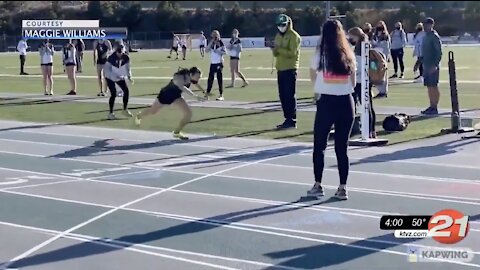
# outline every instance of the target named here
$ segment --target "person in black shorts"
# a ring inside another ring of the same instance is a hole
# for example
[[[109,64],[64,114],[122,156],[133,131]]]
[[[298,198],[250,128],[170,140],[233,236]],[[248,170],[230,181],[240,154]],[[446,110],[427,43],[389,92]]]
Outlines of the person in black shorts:
[[[189,138],[182,133],[183,128],[191,121],[192,116],[192,112],[189,105],[182,96],[182,92],[186,92],[195,97],[197,100],[202,101],[206,99],[193,93],[190,89],[191,84],[197,85],[201,77],[201,71],[196,66],[189,69],[181,69],[174,74],[172,79],[169,84],[162,88],[153,104],[148,108],[138,113],[134,119],[135,123],[137,126],[141,124],[141,120],[146,116],[156,114],[159,110],[168,105],[176,105],[183,113],[183,117],[178,126],[173,133],[173,137],[185,140]]]
[[[70,83],[71,90],[66,94],[69,95],[76,95],[77,93],[76,70],[76,49],[74,44],[73,44],[70,39],[63,48],[63,52],[62,56],[63,60],[64,68]]]
[[[200,53],[202,57],[203,58],[205,54],[205,47],[207,44],[207,40],[205,36],[203,31],[201,31],[200,42],[200,47],[199,45],[200,51]]]
[[[102,83],[104,82],[103,69],[109,55],[112,50],[112,46],[109,40],[104,40],[100,39],[93,44],[94,45],[93,56],[94,65],[96,65],[97,70],[97,74],[100,91],[98,95],[96,96],[105,96],[106,88],[106,84]]]
[[[170,55],[166,57],[169,58],[171,58],[172,52],[175,51],[175,52],[177,56],[176,55],[176,60],[178,60],[178,49],[180,41],[179,37],[176,35],[173,36],[173,41],[171,50],[170,51]]]

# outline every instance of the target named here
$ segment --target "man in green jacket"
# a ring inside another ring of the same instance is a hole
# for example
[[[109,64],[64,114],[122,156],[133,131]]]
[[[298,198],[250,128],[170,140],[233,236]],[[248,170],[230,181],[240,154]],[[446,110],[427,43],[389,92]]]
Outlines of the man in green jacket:
[[[440,68],[440,64],[442,57],[442,45],[441,40],[437,32],[433,29],[434,25],[434,18],[427,18],[424,22],[424,27],[426,34],[423,40],[422,47],[423,62],[424,76],[424,84],[428,90],[428,94],[430,101],[430,106],[425,110],[420,113],[427,115],[435,115],[439,113],[437,107],[439,102],[440,96],[440,92],[438,86],[439,82]]]
[[[276,18],[276,24],[279,32],[277,33],[272,50],[273,55],[276,59],[277,78],[280,101],[281,103],[285,119],[283,123],[277,126],[278,129],[296,128],[296,111],[297,107],[296,100],[296,85],[297,71],[299,67],[299,63],[301,39],[300,35],[293,29],[293,24],[291,18],[286,15],[282,14]]]

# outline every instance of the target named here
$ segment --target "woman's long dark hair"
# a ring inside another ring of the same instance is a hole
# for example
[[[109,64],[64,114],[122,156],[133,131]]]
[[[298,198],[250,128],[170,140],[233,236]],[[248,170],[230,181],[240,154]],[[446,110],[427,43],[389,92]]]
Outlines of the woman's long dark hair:
[[[348,75],[354,73],[355,58],[351,48],[350,47],[341,23],[337,20],[329,20],[323,25],[321,41],[318,50],[320,55],[320,59],[318,67],[318,71],[322,70],[334,73],[340,75]]]

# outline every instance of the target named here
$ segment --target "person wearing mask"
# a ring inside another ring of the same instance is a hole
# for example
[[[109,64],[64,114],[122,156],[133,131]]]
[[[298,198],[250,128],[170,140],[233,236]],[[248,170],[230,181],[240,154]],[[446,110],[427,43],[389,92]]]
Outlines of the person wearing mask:
[[[109,111],[108,120],[113,120],[117,119],[113,111],[114,111],[115,100],[117,96],[116,84],[119,86],[123,93],[123,114],[128,117],[132,117],[133,116],[128,109],[129,95],[129,89],[126,81],[127,77],[131,84],[133,83],[131,69],[130,59],[123,45],[119,45],[114,52],[108,58],[104,68],[105,76],[107,84],[109,90],[111,95],[109,99]]]
[[[423,62],[422,48],[423,40],[425,36],[425,32],[424,30],[423,23],[418,23],[416,27],[415,33],[414,36],[414,47],[413,56],[417,58],[413,69],[414,73],[419,72],[417,76],[415,78],[415,82],[423,82],[423,66],[422,62]]]
[[[374,36],[373,29],[373,28],[371,24],[367,22],[367,23],[364,24],[363,29],[362,29],[365,34],[367,35],[369,41],[372,41],[373,39],[373,34]]]
[[[430,106],[420,113],[427,115],[438,115],[438,105],[440,97],[440,92],[438,87],[440,71],[440,64],[442,57],[442,45],[440,37],[434,29],[434,19],[429,17],[425,19],[424,23],[425,35],[422,45],[422,56],[424,75],[424,84],[427,88],[430,102]]]
[[[147,116],[156,114],[161,109],[169,105],[174,105],[182,111],[183,117],[180,121],[178,126],[173,133],[173,137],[185,140],[189,139],[182,131],[187,124],[191,121],[192,115],[192,111],[186,100],[182,97],[182,93],[186,92],[200,101],[206,100],[205,99],[195,94],[190,88],[191,85],[197,85],[201,77],[201,71],[196,66],[189,69],[180,69],[174,74],[172,80],[164,87],[160,91],[153,104],[148,108],[138,113],[134,119],[134,121],[137,126],[141,124],[141,120]]]
[[[81,73],[82,72],[83,56],[85,48],[85,44],[83,40],[81,39],[77,39],[74,44],[75,44],[76,51],[77,53],[76,57],[77,65],[77,72]]]
[[[356,83],[356,67],[355,56],[348,42],[341,23],[337,20],[328,20],[323,26],[321,39],[311,63],[310,76],[314,84],[314,90],[317,101],[317,107],[314,126],[314,141],[313,162],[315,182],[313,187],[307,192],[308,196],[316,197],[325,196],[322,186],[325,152],[330,131],[333,125],[335,126],[335,149],[340,179],[340,184],[334,197],[343,200],[348,199],[346,186],[349,172],[348,142],[354,122],[354,102],[352,94]]]
[[[175,51],[176,55],[177,55],[175,60],[178,60],[178,49],[180,41],[180,38],[176,35],[174,34],[173,36],[172,47],[171,47],[169,56],[167,56],[167,58],[171,58],[172,52]]]
[[[386,25],[384,21],[379,21],[375,30],[371,43],[375,49],[384,55],[388,61],[390,54],[390,49],[391,39]],[[384,98],[388,97],[388,73],[385,74],[386,77],[383,84],[376,86],[379,92],[374,98]]]
[[[42,76],[42,80],[44,91],[44,95],[53,95],[53,79],[52,77],[53,63],[54,47],[47,39],[40,44],[39,51],[41,66]]]
[[[390,35],[391,37],[391,53],[392,59],[394,66],[394,74],[389,78],[399,78],[404,79],[404,49],[406,45],[407,40],[407,36],[402,26],[401,22],[395,22],[395,30],[392,31]],[[400,76],[398,76],[398,69],[400,66]]]
[[[363,31],[360,27],[354,27],[348,31],[351,41],[354,46],[354,51],[356,62],[357,69],[356,72],[356,84],[354,90],[354,99],[356,106],[362,103],[362,99],[361,76],[361,59],[362,42],[369,42],[368,37]],[[373,99],[371,94],[372,84],[373,83],[369,82],[369,120],[370,128],[369,126],[370,134],[370,138],[376,138],[375,126],[376,120],[376,115],[373,106]]]
[[[17,50],[19,54],[20,64],[20,75],[28,75],[28,73],[26,73],[24,69],[26,60],[26,57],[28,46],[26,38],[22,38],[18,43],[17,46]]]
[[[93,53],[93,61],[96,66],[97,75],[100,91],[97,96],[106,96],[106,83],[104,83],[104,79],[103,68],[107,61],[107,59],[110,54],[112,50],[112,45],[109,40],[101,39],[94,42],[93,47],[94,48]]]
[[[68,95],[75,95],[77,94],[76,90],[77,88],[76,75],[76,49],[74,44],[70,41],[64,46],[62,57],[65,70],[70,83],[71,89],[67,94]]]
[[[247,86],[248,84],[247,80],[246,80],[244,75],[239,71],[240,65],[240,59],[242,48],[241,40],[239,38],[239,32],[236,28],[232,32],[232,38],[231,38],[227,47],[230,57],[231,82],[231,84],[225,88],[234,88],[235,86],[236,75],[237,75],[243,80],[243,84],[242,88]]]
[[[272,48],[272,53],[276,60],[277,80],[280,100],[282,107],[285,121],[276,127],[278,129],[297,128],[296,119],[297,102],[296,97],[296,86],[297,72],[299,65],[301,38],[299,34],[294,30],[292,21],[290,17],[284,14],[280,14],[276,19],[276,23],[278,32],[274,40],[274,44]]]
[[[212,39],[208,45],[206,51],[211,53],[211,61],[208,79],[207,84],[207,90],[205,96],[207,99],[212,89],[215,74],[216,74],[219,88],[220,96],[215,100],[220,101],[224,101],[223,90],[223,61],[224,61],[223,57],[226,53],[226,49],[224,44],[221,39],[219,31],[213,30],[211,37]]]
[[[200,42],[200,53],[202,57],[203,58],[205,54],[205,48],[207,44],[207,40],[205,36],[203,31],[201,31]]]

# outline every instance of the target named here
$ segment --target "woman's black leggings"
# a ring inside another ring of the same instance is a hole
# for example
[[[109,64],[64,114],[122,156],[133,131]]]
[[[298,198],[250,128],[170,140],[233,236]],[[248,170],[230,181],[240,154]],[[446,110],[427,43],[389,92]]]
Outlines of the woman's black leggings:
[[[322,94],[320,98],[317,102],[317,108],[314,126],[314,143],[313,160],[315,181],[321,183],[324,169],[324,158],[325,150],[327,146],[328,138],[332,125],[335,125],[335,148],[341,185],[346,185],[349,172],[349,160],[347,150],[350,136],[354,120],[354,103],[352,95],[345,95],[341,96],[327,95]]]
[[[375,111],[373,107],[373,99],[371,93],[372,85],[370,82],[369,87],[369,99],[370,103],[369,118],[369,129],[370,133],[375,132],[376,115]],[[355,107],[362,102],[361,85],[359,82],[355,87],[354,90],[354,95]]]
[[[129,96],[129,90],[127,84],[125,80],[122,80],[115,82],[107,78],[106,77],[107,85],[111,94],[109,101],[109,105],[110,113],[113,113],[114,106],[117,93],[115,85],[116,84],[122,89],[123,93],[123,109],[126,110],[128,106]]]
[[[422,76],[423,76],[423,59],[422,57],[418,57],[416,62],[414,66],[414,71],[419,70],[419,75]]]
[[[403,48],[401,49],[392,49],[391,52],[392,59],[393,61],[395,74],[396,74],[398,70],[398,66],[400,65],[400,69],[401,73],[404,73],[404,50]]]
[[[223,64],[219,63],[220,64],[211,64],[210,67],[208,79],[207,84],[207,92],[209,95],[212,89],[215,74],[217,75],[217,79],[219,88],[220,95],[223,95],[223,72],[222,74],[223,68]]]

